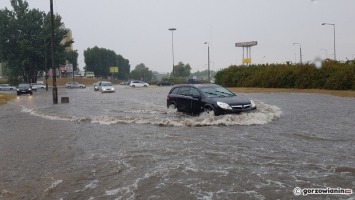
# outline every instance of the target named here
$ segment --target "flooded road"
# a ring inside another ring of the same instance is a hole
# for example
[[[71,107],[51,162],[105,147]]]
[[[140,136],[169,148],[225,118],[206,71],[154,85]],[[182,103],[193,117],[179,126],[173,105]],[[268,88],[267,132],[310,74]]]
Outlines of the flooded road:
[[[69,97],[71,103],[53,105],[51,92],[39,91],[32,96],[21,96],[5,106],[0,107],[0,121],[1,129],[0,152],[2,156],[1,167],[0,198],[9,199],[211,199],[325,199],[355,199],[354,194],[294,196],[294,188],[336,188],[355,189],[355,99],[315,94],[272,93],[268,94],[245,94],[255,100],[258,108],[255,112],[238,115],[213,116],[206,114],[195,117],[185,115],[166,108],[166,96],[170,87],[129,88],[124,86],[116,86],[116,92],[111,94],[103,94],[96,92],[91,88],[71,90],[59,88],[59,97]]]

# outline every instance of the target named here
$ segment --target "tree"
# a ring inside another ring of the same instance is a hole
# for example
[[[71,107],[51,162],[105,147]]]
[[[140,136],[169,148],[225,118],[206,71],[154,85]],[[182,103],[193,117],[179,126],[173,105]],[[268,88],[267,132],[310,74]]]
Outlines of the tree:
[[[0,10],[0,60],[6,62],[9,69],[10,76],[19,77],[17,76],[22,76],[25,82],[36,81],[37,75],[39,71],[44,71],[46,66],[51,66],[47,63],[51,63],[50,50],[50,32],[51,28],[50,19],[50,14],[36,9],[30,9],[26,0],[11,0],[12,11],[5,8],[4,10]],[[65,63],[65,47],[70,46],[73,42],[72,40],[64,44],[61,43],[64,36],[68,33],[68,29],[61,28],[62,24],[60,16],[56,15],[54,21],[54,25],[55,35],[54,39],[55,59],[55,66]]]
[[[208,78],[208,70],[203,70],[205,71],[198,71],[191,74],[190,77],[192,76],[196,76],[198,78],[196,79],[202,80],[206,80],[207,82]],[[216,72],[212,70],[210,70],[210,77],[213,78],[216,74]]]
[[[67,51],[65,57],[66,55],[65,60],[67,61],[72,64],[73,64],[73,71],[76,71],[77,70],[78,62],[77,63],[78,54],[77,50],[73,50],[75,51]]]
[[[84,57],[86,65],[85,70],[89,71],[93,71],[97,77],[98,76],[107,78],[107,77],[113,75],[109,73],[109,68],[113,66],[118,66],[119,68],[119,73],[115,76],[119,79],[128,79],[130,68],[129,60],[125,59],[121,55],[117,55],[114,51],[103,48],[100,48],[96,46],[93,48],[88,48],[88,49],[84,51]]]
[[[130,75],[131,78],[134,79],[146,81],[151,81],[153,76],[153,74],[151,70],[142,63],[138,65],[137,65],[134,70],[133,69]]]
[[[183,77],[185,78],[190,76],[191,72],[191,68],[189,64],[184,65],[186,64],[179,62],[178,64],[174,66],[174,70],[173,73],[174,77]]]

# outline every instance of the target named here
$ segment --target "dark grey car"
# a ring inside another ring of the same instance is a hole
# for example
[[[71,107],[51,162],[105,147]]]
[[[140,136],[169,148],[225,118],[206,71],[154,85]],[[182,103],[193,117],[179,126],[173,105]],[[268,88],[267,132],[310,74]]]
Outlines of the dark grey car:
[[[185,112],[189,114],[198,114],[205,111],[208,112],[214,112],[215,115],[239,113],[244,112],[250,111],[256,109],[254,101],[242,96],[234,94],[234,93],[219,85],[215,84],[186,84],[175,86],[171,89],[167,97],[167,108],[171,107],[175,108],[179,111]]]
[[[18,88],[17,89],[17,95],[26,94],[28,94],[32,95],[33,94],[32,89],[30,84],[25,83],[23,84],[19,84]]]

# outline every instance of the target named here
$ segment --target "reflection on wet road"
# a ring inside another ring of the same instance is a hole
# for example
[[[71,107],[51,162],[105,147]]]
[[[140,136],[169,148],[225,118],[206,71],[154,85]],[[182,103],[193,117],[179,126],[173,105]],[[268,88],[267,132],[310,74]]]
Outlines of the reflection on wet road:
[[[70,104],[51,105],[51,94],[40,91],[29,98],[23,95],[11,103],[8,107],[19,107],[23,114],[43,120],[57,121],[73,132],[63,135],[64,145],[76,150],[63,169],[52,169],[47,172],[53,179],[41,190],[44,197],[70,199],[238,199],[289,199],[296,198],[293,193],[294,187],[307,188],[324,188],[328,187],[355,188],[355,105],[355,99],[330,96],[326,95],[282,93],[278,94],[247,94],[256,101],[258,108],[255,112],[238,115],[212,116],[205,114],[195,117],[185,115],[166,108],[166,97],[169,87],[131,88],[116,85],[116,93],[106,94],[94,92],[92,88],[73,90],[60,89],[59,96],[69,96]],[[314,195],[313,198],[348,199],[349,195]],[[43,192],[50,187],[51,194]]]

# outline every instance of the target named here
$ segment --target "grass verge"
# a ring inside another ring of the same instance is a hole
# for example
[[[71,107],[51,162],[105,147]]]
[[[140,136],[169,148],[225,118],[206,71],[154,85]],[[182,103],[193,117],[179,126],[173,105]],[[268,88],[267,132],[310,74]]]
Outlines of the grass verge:
[[[0,93],[0,106],[5,104],[13,99],[17,98],[15,97],[17,96],[6,94],[4,94]]]

